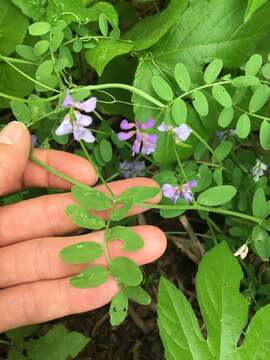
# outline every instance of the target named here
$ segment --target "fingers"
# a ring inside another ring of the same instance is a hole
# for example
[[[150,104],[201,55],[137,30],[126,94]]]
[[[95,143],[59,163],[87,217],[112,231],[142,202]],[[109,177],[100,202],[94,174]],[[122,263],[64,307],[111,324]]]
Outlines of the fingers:
[[[39,323],[51,320],[57,318],[73,314],[92,310],[100,307],[110,302],[111,298],[116,294],[118,288],[116,282],[111,278],[104,284],[96,288],[88,289],[79,289],[69,286],[69,278],[58,279],[59,280],[43,281],[21,285],[14,287],[8,288],[0,291],[0,309],[1,313],[0,326],[0,332],[30,324]]]
[[[44,322],[56,318],[95,309],[108,303],[117,291],[117,283],[111,278],[104,284],[96,288],[90,289],[77,289],[70,286],[68,278],[64,277],[59,279],[38,281],[10,287],[0,291],[0,311],[1,315],[0,326],[0,332],[28,324]],[[39,249],[36,254],[34,264],[31,256],[33,249],[20,248],[28,243],[29,247],[34,246],[34,241],[29,241],[24,244],[19,244],[8,247],[13,249],[9,255],[9,260],[14,256],[13,268],[0,269],[0,274],[6,274],[0,278],[3,285],[5,281],[4,277],[8,276],[10,281],[15,281],[10,276],[13,271],[17,274],[17,279],[24,279],[25,282],[31,279],[65,276],[77,273],[80,267],[61,263],[58,258],[59,251],[64,246],[81,241],[96,241],[100,242],[102,239],[102,231],[95,234],[91,234],[79,237],[52,239],[40,239]],[[163,233],[159,229],[152,226],[141,226],[133,229],[144,238],[145,247],[135,253],[124,253],[121,249],[121,245],[119,241],[115,241],[110,244],[110,257],[126,255],[141,264],[150,262],[161,256],[165,249],[166,245],[166,239]],[[8,263],[1,258],[0,264]],[[104,263],[104,259],[100,259],[99,263]],[[19,256],[19,252],[24,255],[24,258]],[[19,246],[16,251],[14,250],[16,246]],[[32,262],[30,266],[28,262]]]
[[[77,155],[61,151],[53,150],[46,150],[36,149],[32,152],[34,157],[44,162],[51,167],[87,185],[92,185],[96,183],[97,179],[97,174],[92,164],[87,160]],[[56,188],[61,189],[69,189],[73,185],[51,174],[42,168],[30,161],[29,161],[25,170],[23,178],[23,183],[25,188],[34,187]]]
[[[73,244],[85,241],[90,241],[102,244],[104,235],[104,231],[100,231],[93,233],[80,236],[57,238],[44,238],[31,240],[2,248],[0,254],[0,287],[2,288],[16,285],[22,283],[61,278],[76,274],[89,265],[73,265],[65,263],[60,259],[59,254],[62,249]],[[164,233],[156,227],[152,226],[139,226],[132,229],[141,236],[144,241],[144,247],[136,252],[125,252],[122,248],[123,245],[121,241],[112,241],[109,245],[109,254],[111,258],[118,256],[127,256],[139,264],[144,264],[156,260],[165,251],[166,245],[166,239]],[[102,257],[94,263],[99,264],[106,265],[105,259]]]
[[[20,188],[20,183],[25,167],[27,163],[30,149],[30,136],[28,131],[25,126],[21,123],[15,121],[8,124],[0,133],[0,196],[4,195],[10,191],[14,188]]]
[[[65,214],[65,209],[68,204],[74,203],[70,193],[66,194],[61,194],[45,196],[17,203],[17,204],[5,206],[0,208],[0,245],[2,246],[21,241],[34,238],[59,235],[72,232],[78,229]],[[136,186],[143,186],[158,187],[157,183],[150,179],[144,178],[137,178],[118,181],[109,184],[115,195],[119,195],[128,188]],[[130,214],[136,214],[146,210],[135,207],[131,210]],[[150,201],[155,202],[160,201],[160,194]],[[14,225],[19,218],[20,225],[14,229]],[[99,187],[99,189],[104,190],[104,186]]]

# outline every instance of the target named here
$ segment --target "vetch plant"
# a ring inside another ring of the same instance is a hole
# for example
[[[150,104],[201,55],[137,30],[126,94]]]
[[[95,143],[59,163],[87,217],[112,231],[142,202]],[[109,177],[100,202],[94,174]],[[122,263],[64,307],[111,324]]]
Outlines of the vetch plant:
[[[53,168],[30,154],[30,160],[50,173],[72,184],[73,203],[66,206],[65,215],[86,232],[103,230],[102,243],[84,241],[62,248],[59,255],[62,262],[81,266],[81,270],[70,278],[70,286],[80,289],[95,288],[112,278],[117,282],[118,290],[109,307],[110,322],[114,326],[121,324],[128,315],[129,300],[144,306],[150,304],[158,274],[148,277],[137,263],[125,256],[110,256],[110,243],[120,241],[125,252],[130,254],[144,248],[143,238],[129,226],[138,224],[133,209],[140,208],[151,212],[140,221],[159,223],[166,232],[171,244],[199,265],[196,281],[196,295],[193,288],[193,297],[197,297],[201,313],[194,311],[185,296],[168,280],[161,278],[157,303],[159,328],[167,359],[268,359],[270,353],[268,327],[270,293],[269,280],[270,238],[269,172],[270,128],[269,104],[270,96],[270,59],[268,44],[270,20],[270,2],[257,0],[188,0],[115,2],[58,0],[38,1],[2,0],[0,6],[3,17],[0,21],[0,94],[1,126],[13,116],[28,127],[32,134],[32,147],[59,148],[78,154],[91,162],[95,166],[102,188],[93,188]],[[156,187],[137,186],[116,194],[110,185],[111,180],[148,176],[156,181]],[[17,18],[17,31],[8,27],[11,18]],[[29,198],[32,192],[20,194],[20,199]],[[11,199],[3,196],[2,203],[7,204]],[[180,274],[167,274],[174,279]],[[159,197],[160,203],[152,203]]]

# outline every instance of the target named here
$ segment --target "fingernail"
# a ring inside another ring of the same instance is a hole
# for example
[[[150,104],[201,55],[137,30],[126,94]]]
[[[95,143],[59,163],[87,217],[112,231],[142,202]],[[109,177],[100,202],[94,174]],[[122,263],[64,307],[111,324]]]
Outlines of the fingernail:
[[[13,121],[12,120],[0,133],[0,143],[12,145],[18,143],[22,137],[25,131],[26,127],[21,122]]]

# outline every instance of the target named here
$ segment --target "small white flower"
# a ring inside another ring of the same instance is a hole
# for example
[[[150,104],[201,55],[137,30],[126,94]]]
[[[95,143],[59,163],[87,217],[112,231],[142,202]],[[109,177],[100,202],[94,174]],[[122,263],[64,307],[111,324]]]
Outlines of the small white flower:
[[[239,257],[243,260],[247,255],[249,250],[247,245],[245,244],[241,246],[233,255],[236,257],[241,256]]]
[[[255,166],[251,169],[251,173],[255,182],[258,182],[261,176],[263,176],[265,172],[268,168],[268,166],[260,160],[258,159],[256,159],[256,163]]]

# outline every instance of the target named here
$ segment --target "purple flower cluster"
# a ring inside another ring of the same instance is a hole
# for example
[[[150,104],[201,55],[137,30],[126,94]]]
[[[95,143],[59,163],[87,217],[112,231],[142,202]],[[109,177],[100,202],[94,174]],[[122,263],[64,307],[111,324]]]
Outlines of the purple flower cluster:
[[[148,119],[145,124],[137,120],[133,123],[125,119],[121,121],[120,126],[122,132],[118,133],[118,139],[121,141],[126,141],[135,136],[135,140],[132,147],[132,156],[141,152],[143,155],[148,155],[154,152],[156,148],[158,137],[158,135],[154,134],[150,134],[145,131],[154,128],[155,121],[152,119]],[[181,124],[180,126],[175,128],[169,125],[167,125],[163,122],[157,129],[161,132],[170,132],[173,136],[176,142],[180,142],[185,141],[189,137],[193,130],[186,124]]]
[[[177,201],[180,198],[184,199],[188,203],[192,202],[193,198],[193,195],[191,189],[197,187],[197,182],[196,180],[192,180],[182,185],[172,186],[174,185],[169,184],[165,184],[162,186],[162,190],[164,197],[166,197],[172,200],[175,205]]]
[[[125,160],[126,161],[121,162],[119,168],[124,178],[130,178],[144,176],[145,174],[145,162],[143,161],[137,161],[129,162]]]
[[[154,119],[148,119],[145,124],[137,120],[135,123],[129,122],[125,119],[121,121],[120,126],[121,130],[125,130],[127,132],[122,132],[118,133],[118,137],[120,141],[125,141],[135,136],[135,140],[132,147],[132,156],[141,152],[143,155],[148,155],[155,151],[158,137],[156,134],[149,134],[144,131],[150,129],[154,126]]]
[[[162,132],[171,132],[173,135],[177,143],[178,142],[186,141],[191,134],[192,133],[192,129],[186,124],[184,123],[177,127],[176,128],[172,126],[168,125],[167,125],[163,122],[158,128],[159,131]]]
[[[81,111],[88,113],[95,111],[97,99],[94,97],[92,97],[87,100],[83,102],[75,102],[67,90],[66,96],[63,103],[63,108],[72,110],[71,112],[65,115],[64,119],[60,125],[55,132],[56,135],[60,136],[73,133],[75,141],[83,140],[88,143],[93,143],[95,140],[95,138],[90,130],[85,127],[92,125],[93,120],[91,116],[85,115],[80,112]]]

